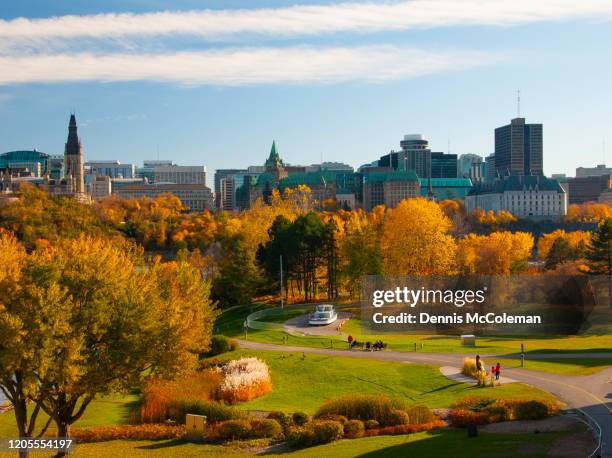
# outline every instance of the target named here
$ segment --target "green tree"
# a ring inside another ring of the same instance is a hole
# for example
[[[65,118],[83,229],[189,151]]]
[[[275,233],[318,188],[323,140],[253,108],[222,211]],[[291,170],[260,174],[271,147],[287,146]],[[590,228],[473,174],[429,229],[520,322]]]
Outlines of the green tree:
[[[360,230],[348,235],[342,240],[341,247],[341,256],[342,262],[341,275],[345,278],[351,299],[359,292],[361,284],[361,278],[366,275],[382,275],[383,271],[383,265],[378,238],[373,236],[373,230],[367,226],[364,230]]]
[[[608,297],[609,307],[612,308],[612,219],[606,218],[600,222],[591,242],[586,251],[586,259],[589,273],[595,275],[606,275],[608,278]]]
[[[558,237],[553,243],[548,253],[544,266],[546,270],[551,270],[556,268],[561,263],[577,259],[577,252],[570,245],[568,241],[563,237]]]
[[[224,308],[236,305],[241,305],[250,304],[261,282],[259,272],[246,248],[244,239],[242,235],[239,234],[222,239],[221,246],[223,256],[218,267],[218,276],[213,280],[212,295],[213,299],[219,302],[220,307]]]

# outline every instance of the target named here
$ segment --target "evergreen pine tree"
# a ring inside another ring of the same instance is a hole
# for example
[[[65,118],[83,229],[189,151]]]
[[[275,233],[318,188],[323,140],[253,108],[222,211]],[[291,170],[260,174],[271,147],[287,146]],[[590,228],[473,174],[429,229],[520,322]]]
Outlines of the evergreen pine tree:
[[[593,237],[591,243],[586,252],[587,265],[591,274],[596,275],[608,275],[608,302],[611,309],[612,307],[612,219],[608,218],[601,221],[596,232]]]

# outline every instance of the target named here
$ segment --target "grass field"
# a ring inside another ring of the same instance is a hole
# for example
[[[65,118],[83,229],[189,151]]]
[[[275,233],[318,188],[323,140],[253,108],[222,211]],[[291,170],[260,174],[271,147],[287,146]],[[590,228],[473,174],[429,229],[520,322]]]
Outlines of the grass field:
[[[452,381],[443,376],[437,367],[429,365],[387,362],[365,359],[308,354],[303,358],[301,353],[293,353],[254,351],[245,350],[229,354],[225,357],[256,356],[266,361],[271,369],[273,385],[273,393],[241,405],[244,409],[263,410],[304,411],[312,414],[325,400],[349,393],[358,393],[385,394],[389,396],[401,397],[411,403],[422,404],[432,408],[447,407],[455,400],[467,396],[487,396],[499,398],[540,399],[554,400],[553,396],[534,387],[517,383],[500,386],[481,388]]]
[[[459,336],[425,335],[415,335],[411,334],[374,336],[362,334],[359,320],[355,318],[348,321],[342,329],[343,335],[324,337],[311,337],[290,335],[281,330],[248,330],[248,339],[259,342],[277,344],[283,344],[284,339],[288,339],[288,345],[325,348],[345,348],[348,333],[360,341],[374,341],[380,339],[387,343],[391,350],[413,352],[416,344],[417,351],[452,353],[473,353],[477,351],[482,354],[513,354],[520,353],[522,343],[527,357],[541,353],[578,354],[593,352],[610,352],[610,358],[596,360],[585,358],[566,360],[562,359],[542,361],[529,360],[529,369],[568,375],[587,375],[612,364],[612,334],[606,333],[599,335],[569,336],[560,336],[539,338],[477,337],[477,347],[461,347]],[[238,306],[225,310],[215,324],[216,332],[232,337],[245,338],[243,323],[248,314],[266,307],[260,303],[252,306]],[[267,317],[266,321],[280,323],[301,313],[290,309],[275,317]]]
[[[598,359],[581,358],[577,359],[557,359],[535,360],[526,360],[524,367],[526,369],[552,373],[556,374],[574,376],[581,376],[590,375],[612,365],[612,359]],[[500,359],[499,362],[506,368],[521,368],[520,360],[516,359]]]
[[[138,396],[134,395],[121,396],[119,395],[102,397],[92,402],[88,407],[82,418],[74,426],[81,427],[97,426],[129,423],[130,408],[137,402]],[[15,437],[16,430],[15,423],[15,419],[13,411],[8,411],[0,415],[0,437]],[[41,413],[36,424],[42,426],[49,417]],[[48,430],[52,435],[55,430],[53,422]]]
[[[257,444],[237,444],[221,445],[193,444],[178,440],[162,441],[115,441],[78,445],[71,458],[150,457],[185,458],[206,456],[211,457],[279,456],[323,458],[327,457],[342,458],[354,457],[371,458],[380,458],[404,456],[417,456],[421,458],[430,458],[444,456],[459,458],[526,456],[531,457],[545,457],[552,444],[569,433],[511,434],[481,433],[475,438],[467,438],[464,430],[447,429],[409,435],[385,436],[347,440],[291,452],[285,451],[277,453],[270,451],[261,453]],[[31,456],[48,458],[53,455],[46,453],[36,453]],[[16,456],[16,454],[0,453],[0,456]]]

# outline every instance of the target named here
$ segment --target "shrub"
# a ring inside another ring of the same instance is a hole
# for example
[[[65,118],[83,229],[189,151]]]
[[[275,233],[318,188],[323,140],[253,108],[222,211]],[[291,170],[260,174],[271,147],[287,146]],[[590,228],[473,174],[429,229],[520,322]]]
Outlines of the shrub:
[[[248,421],[244,420],[227,420],[220,424],[218,430],[217,435],[220,440],[240,440],[249,439],[253,433],[251,425]]]
[[[317,418],[320,420],[329,420],[338,422],[344,425],[349,421],[348,418],[342,415],[332,414],[327,414]]]
[[[268,418],[261,421],[254,425],[253,426],[253,431],[254,437],[259,438],[266,438],[279,439],[283,437],[283,428],[280,423],[276,420]]]
[[[268,414],[267,418],[270,419],[276,420],[284,429],[289,427],[291,423],[291,419],[288,414],[285,413],[281,411],[273,411]]]
[[[225,353],[229,352],[231,350],[231,346],[230,339],[222,335],[213,335],[211,338],[211,344],[210,349],[206,355],[210,357],[219,355]]]
[[[287,436],[288,441],[291,446],[299,448],[315,445],[315,437],[314,432],[312,429],[301,427],[297,428],[291,428],[288,433]]]
[[[295,447],[306,447],[331,442],[342,438],[344,433],[344,428],[341,423],[330,420],[316,420],[303,427],[291,428],[288,434],[288,440],[290,444]]]
[[[392,412],[391,417],[391,421],[390,425],[394,426],[397,425],[405,425],[410,423],[410,418],[408,414],[404,411],[400,410],[396,410]]]
[[[358,438],[364,435],[365,428],[364,423],[360,420],[350,420],[344,426],[344,433],[345,437],[350,438]]]
[[[237,340],[233,339],[230,339],[229,343],[230,351],[237,351],[240,347],[240,346]]]
[[[558,405],[540,401],[508,400],[496,400],[489,398],[470,397],[458,401],[453,404],[450,416],[452,423],[456,426],[465,426],[471,421],[477,424],[488,423],[511,420],[530,420],[541,419],[558,412]]]
[[[168,418],[178,423],[185,424],[186,414],[205,415],[209,423],[212,423],[229,420],[240,419],[245,417],[245,413],[229,406],[213,401],[200,401],[181,400],[171,403],[168,409]]]
[[[272,391],[272,385],[268,367],[265,362],[257,358],[252,357],[229,361],[226,365],[219,368],[218,369],[224,378],[217,391],[217,399],[226,401],[231,404],[239,402],[245,402],[266,394]]]
[[[105,426],[86,428],[73,428],[71,431],[71,437],[80,443],[102,442],[104,441],[133,439],[134,440],[150,440],[179,439],[184,437],[186,428],[182,425],[178,426],[174,425],[158,424],[143,424],[141,425],[123,425]]]
[[[306,424],[309,420],[309,415],[303,412],[294,412],[292,416],[293,423],[298,426],[302,426]]]
[[[479,412],[485,409],[496,402],[496,400],[491,398],[479,397],[467,397],[454,402],[450,407],[457,409],[464,409]]]
[[[460,409],[453,409],[449,414],[449,419],[452,425],[456,427],[465,427],[469,425],[483,425],[489,423],[489,418],[487,414],[483,412],[476,412],[468,410]]]
[[[419,405],[415,405],[409,407],[406,411],[410,419],[409,424],[423,424],[432,422],[436,419],[434,415],[429,408]]]
[[[330,415],[341,415],[351,419],[356,419],[364,421],[371,420],[375,420],[384,425],[392,425],[394,420],[393,415],[394,410],[404,410],[407,406],[401,401],[380,395],[349,395],[328,401],[319,408],[315,416],[317,418],[327,417]]]
[[[338,422],[327,420],[320,420],[312,423],[312,429],[315,436],[315,440],[317,444],[321,444],[331,442],[342,438],[344,434],[344,429],[343,425]]]
[[[365,421],[365,426],[366,430],[376,429],[380,426],[378,421],[374,420],[369,420]]]
[[[537,420],[545,418],[549,415],[549,409],[547,405],[539,401],[527,401],[517,405],[514,410],[514,414],[516,419],[521,420]]]
[[[200,401],[207,401],[213,398],[214,393],[222,380],[221,374],[214,370],[207,370],[200,372],[192,373],[179,378],[173,381],[158,379],[153,379],[148,382],[142,393],[140,408],[138,412],[139,418],[134,419],[147,423],[160,423],[170,418],[169,411],[171,404],[185,400]],[[179,420],[183,424],[184,419]]]
[[[479,374],[476,366],[476,362],[475,358],[465,357],[461,373],[472,378],[478,379]],[[481,374],[479,375],[484,375],[486,378],[485,363],[481,358]]]
[[[426,431],[447,426],[446,422],[439,420],[434,420],[434,421],[422,424],[413,424],[390,426],[383,427],[383,428],[367,430],[365,434],[367,436],[392,435],[408,434]]]
[[[513,413],[511,407],[505,402],[502,399],[487,407],[484,411],[489,416],[489,420],[491,423],[505,421],[512,419]]]

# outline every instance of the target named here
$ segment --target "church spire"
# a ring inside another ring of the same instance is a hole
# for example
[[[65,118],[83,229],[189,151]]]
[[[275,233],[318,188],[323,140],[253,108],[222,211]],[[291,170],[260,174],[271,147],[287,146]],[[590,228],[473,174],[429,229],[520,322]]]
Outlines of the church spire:
[[[72,193],[81,194],[85,192],[84,179],[84,159],[82,146],[78,136],[76,118],[73,112],[70,117],[67,141],[65,145],[64,158],[64,166]]]
[[[69,123],[68,132],[68,136],[66,144],[66,149],[65,153],[69,155],[76,155],[80,154],[80,142],[78,136],[77,126],[75,114],[71,114]]]

